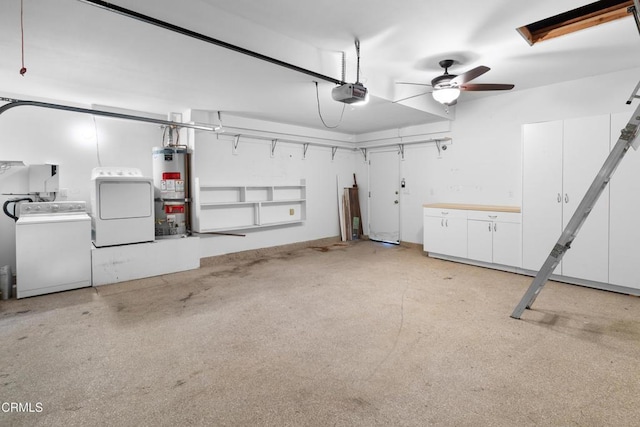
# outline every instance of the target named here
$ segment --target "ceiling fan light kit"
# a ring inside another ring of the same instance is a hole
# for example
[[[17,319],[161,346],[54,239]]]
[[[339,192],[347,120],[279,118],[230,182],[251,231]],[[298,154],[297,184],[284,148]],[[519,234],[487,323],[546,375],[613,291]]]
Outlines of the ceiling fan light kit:
[[[434,99],[444,105],[450,105],[457,100],[460,94],[460,89],[456,87],[444,87],[439,89],[435,88],[432,94]]]

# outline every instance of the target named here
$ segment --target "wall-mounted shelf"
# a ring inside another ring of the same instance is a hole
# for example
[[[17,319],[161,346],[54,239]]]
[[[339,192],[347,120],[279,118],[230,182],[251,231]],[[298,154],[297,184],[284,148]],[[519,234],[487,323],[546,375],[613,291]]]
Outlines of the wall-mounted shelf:
[[[304,222],[306,218],[306,185],[305,180],[301,180],[299,184],[291,185],[253,185],[249,186],[217,185],[201,184],[196,177],[195,209],[196,214],[194,231],[201,233],[240,230],[247,230],[257,228],[274,227]]]

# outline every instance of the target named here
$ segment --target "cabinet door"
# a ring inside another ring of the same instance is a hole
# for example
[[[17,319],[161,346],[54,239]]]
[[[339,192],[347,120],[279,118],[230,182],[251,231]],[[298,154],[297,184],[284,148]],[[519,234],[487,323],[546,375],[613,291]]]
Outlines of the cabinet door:
[[[520,267],[522,262],[521,251],[521,224],[508,222],[493,222],[493,263],[516,267]]]
[[[523,126],[523,177],[522,228],[522,267],[531,270],[539,270],[551,251],[562,230],[562,149],[563,125],[561,121],[529,124]]]
[[[610,121],[609,115],[564,120],[563,161],[563,230],[567,224],[608,156],[610,133],[609,125]],[[569,251],[565,254],[562,264],[562,275],[571,277],[604,282],[608,282],[608,250],[609,232],[608,227],[609,189],[607,186],[580,230]]]
[[[440,253],[442,254],[445,247],[443,246],[444,238],[443,234],[444,230],[444,220],[442,217],[428,216],[425,215],[423,219],[423,248],[425,252]]]
[[[637,247],[640,241],[640,227],[637,223],[640,219],[640,152],[630,149],[621,162],[610,182],[610,233],[609,282],[613,284],[640,289],[640,276],[638,266],[639,259]],[[615,114],[611,116],[611,146],[617,142],[620,136],[620,130],[624,128],[632,115],[631,111],[623,113]]]
[[[492,237],[493,233],[493,224],[491,221],[473,220],[467,220],[468,232],[467,247],[468,253],[467,255],[469,259],[491,263],[493,260],[493,241]]]
[[[445,246],[442,253],[449,255],[463,258],[467,258],[467,218],[448,217],[444,219],[444,230],[443,243]]]

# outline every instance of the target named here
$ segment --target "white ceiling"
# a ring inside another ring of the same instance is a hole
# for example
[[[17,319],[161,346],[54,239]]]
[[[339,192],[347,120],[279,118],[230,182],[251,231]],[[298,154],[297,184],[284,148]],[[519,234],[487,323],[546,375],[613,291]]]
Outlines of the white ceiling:
[[[435,0],[408,0],[393,2],[378,0],[271,0],[116,0],[112,3],[340,80],[340,52],[346,53],[347,81],[356,81],[355,38],[361,40],[361,80],[373,95],[370,104],[360,107],[346,106],[342,123],[334,130],[347,133],[361,133],[438,121],[451,117],[427,95],[399,104],[390,101],[422,92],[422,88],[394,84],[397,80],[427,83],[442,72],[437,61],[448,58],[458,61],[450,71],[458,74],[481,64],[492,68],[474,83],[514,83],[516,91],[640,66],[640,38],[632,16],[530,47],[514,28],[590,3],[583,0],[482,0],[463,0],[446,2]],[[20,23],[20,0],[3,0],[0,4],[0,97],[19,94],[22,98],[51,98],[69,103],[110,106],[164,114],[194,108],[250,117],[325,129],[318,115],[315,78],[101,9],[78,0],[24,0],[25,77],[19,75],[21,64]],[[332,83],[319,81],[320,105],[326,124],[337,125],[344,105],[330,99]],[[500,93],[463,93],[458,103]]]

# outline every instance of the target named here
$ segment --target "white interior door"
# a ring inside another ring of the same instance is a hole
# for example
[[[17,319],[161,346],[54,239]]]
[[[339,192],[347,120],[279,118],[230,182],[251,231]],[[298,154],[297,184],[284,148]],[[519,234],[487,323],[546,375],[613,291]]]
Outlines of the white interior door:
[[[400,183],[399,156],[397,151],[381,151],[369,153],[369,238],[373,240],[398,244],[400,240]]]

